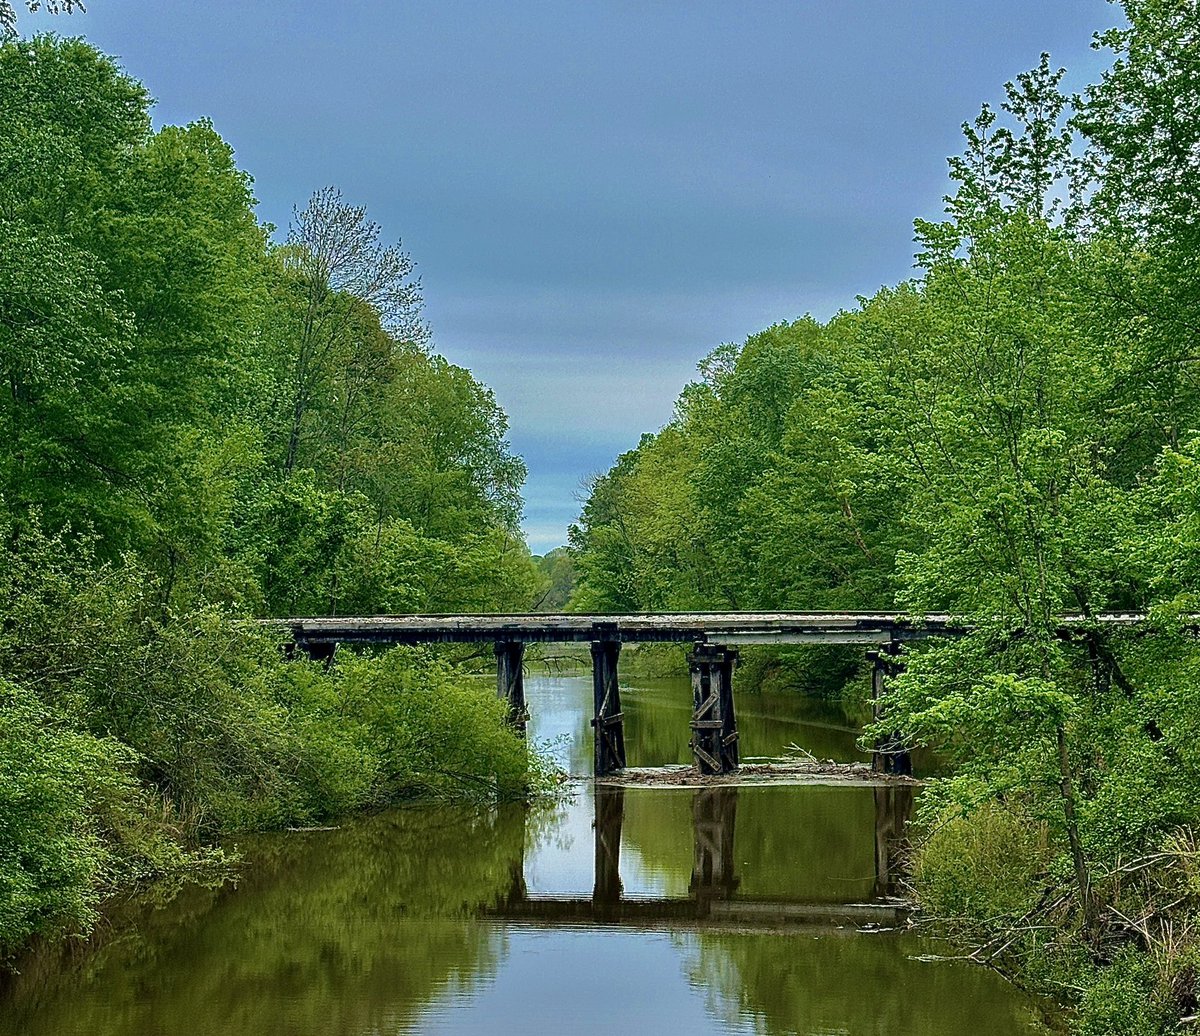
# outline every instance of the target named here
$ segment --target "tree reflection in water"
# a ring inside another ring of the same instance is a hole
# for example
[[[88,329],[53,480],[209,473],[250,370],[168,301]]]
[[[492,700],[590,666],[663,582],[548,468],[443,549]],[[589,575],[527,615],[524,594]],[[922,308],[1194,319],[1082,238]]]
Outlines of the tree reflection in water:
[[[973,1029],[994,1036],[1027,1033],[1028,1002],[987,972],[912,961],[922,945],[908,936],[859,934],[850,917],[834,928],[838,906],[894,893],[904,825],[913,800],[908,788],[720,787],[681,790],[597,786],[547,811],[512,807],[484,813],[446,807],[398,811],[356,821],[336,831],[266,836],[242,840],[249,863],[237,887],[187,891],[162,910],[131,903],[92,951],[67,960],[30,959],[0,999],[0,1032],[37,1036],[130,1036],[155,1033],[345,1036],[438,1031],[538,1032],[537,1019],[568,1003],[573,1017],[556,1021],[579,1031],[667,1031],[685,1017],[695,1032],[905,1032],[907,1036],[948,1036]],[[686,749],[686,703],[676,716],[643,709],[643,748],[674,738]],[[582,710],[564,695],[560,731],[571,731]],[[792,739],[792,727],[781,727],[770,737]],[[591,687],[579,680],[581,701]]]
[[[18,978],[0,1004],[0,1032],[29,1034],[122,1034],[220,1032],[285,1036],[296,1033],[352,1034],[397,1030],[450,990],[460,993],[495,973],[506,949],[503,931],[474,921],[479,906],[505,898],[524,853],[527,815],[521,806],[488,813],[442,808],[396,812],[365,819],[335,831],[248,839],[244,847],[252,860],[237,888],[190,889],[164,910],[134,910],[135,918],[104,946],[48,979]]]

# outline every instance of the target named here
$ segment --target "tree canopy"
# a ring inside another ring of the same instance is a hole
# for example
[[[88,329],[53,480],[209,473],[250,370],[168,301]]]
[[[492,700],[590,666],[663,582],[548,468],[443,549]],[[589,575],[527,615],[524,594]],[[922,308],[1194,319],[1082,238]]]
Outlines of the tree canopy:
[[[676,416],[597,479],[570,538],[579,577],[572,607],[603,610],[739,608],[947,610],[975,624],[972,636],[905,653],[905,673],[888,684],[883,716],[868,737],[903,731],[910,746],[932,746],[952,771],[922,796],[927,841],[917,856],[928,905],[1026,973],[1080,988],[1088,1032],[1159,1032],[1195,1003],[1190,957],[1169,935],[1200,914],[1187,885],[1197,813],[1196,729],[1200,651],[1179,620],[1196,609],[1195,525],[1200,418],[1196,340],[1200,301],[1196,278],[1200,9],[1185,0],[1128,0],[1126,26],[1098,37],[1114,61],[1098,83],[1071,99],[1048,55],[1005,87],[1005,102],[964,125],[964,151],[948,163],[955,186],[940,221],[916,221],[919,274],[821,323],[805,316],[714,351],[679,398]],[[1074,639],[1060,636],[1058,615],[1145,610],[1152,624],[1133,638],[1089,628]],[[1039,832],[1009,871],[991,869],[1001,839]],[[1122,882],[1123,865],[1141,854],[1160,868]],[[1120,968],[1104,974],[1119,946],[1136,947],[1150,958],[1116,954]]]
[[[229,861],[202,842],[232,828],[273,826],[385,803],[419,792],[520,795],[536,780],[536,756],[503,722],[504,706],[444,659],[407,651],[343,662],[333,670],[286,658],[277,636],[246,619],[304,614],[525,609],[540,579],[519,530],[524,465],[507,444],[507,418],[488,388],[432,350],[413,259],[333,187],[317,190],[280,241],[256,218],[252,179],[210,121],[153,129],[146,88],[83,40],[41,36],[0,41],[0,724],[0,957],[37,932],[88,931],[101,897],[164,874],[219,875]]]

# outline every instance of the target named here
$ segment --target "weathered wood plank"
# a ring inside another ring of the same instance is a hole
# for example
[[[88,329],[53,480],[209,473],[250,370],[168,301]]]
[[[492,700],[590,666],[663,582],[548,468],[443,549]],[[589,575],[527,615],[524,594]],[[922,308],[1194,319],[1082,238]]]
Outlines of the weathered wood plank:
[[[266,624],[288,628],[300,646],[340,642],[389,644],[464,643],[494,641],[533,643],[612,641],[624,643],[655,642],[685,642],[731,645],[754,643],[800,644],[805,643],[834,643],[871,645],[964,635],[971,627],[958,618],[945,613],[930,614],[918,619],[896,612],[694,613],[614,615],[426,615],[262,620]],[[1109,629],[1134,628],[1147,621],[1142,613],[1109,613],[1090,618],[1069,614],[1060,619],[1063,634],[1096,625]]]

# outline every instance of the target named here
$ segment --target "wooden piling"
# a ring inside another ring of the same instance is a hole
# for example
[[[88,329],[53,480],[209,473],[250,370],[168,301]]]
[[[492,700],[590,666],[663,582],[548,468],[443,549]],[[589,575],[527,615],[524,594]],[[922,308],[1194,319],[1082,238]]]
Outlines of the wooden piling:
[[[722,649],[720,665],[720,684],[722,725],[722,750],[727,770],[736,770],[740,764],[739,739],[735,715],[732,682],[734,669],[738,659],[738,651]]]
[[[524,644],[520,642],[497,641],[494,646],[497,665],[497,695],[508,704],[508,723],[524,736],[528,719],[523,680],[523,662]]]
[[[880,650],[871,651],[866,654],[872,663],[872,719],[878,723],[884,714],[883,703],[886,679],[900,672],[902,665],[899,659],[900,645],[894,641],[888,643]],[[903,746],[902,732],[894,731],[876,739],[872,756],[872,768],[875,772],[904,775],[912,775],[911,755]]]
[[[605,776],[625,768],[626,760],[618,672],[618,661],[621,645],[618,640],[600,640],[592,642],[591,651],[593,666],[594,716],[592,723],[594,730],[594,772],[596,776]]]
[[[739,765],[738,740],[732,693],[732,672],[738,653],[716,645],[697,643],[689,657],[693,694],[693,706],[691,747],[699,773],[708,775],[732,772]]]

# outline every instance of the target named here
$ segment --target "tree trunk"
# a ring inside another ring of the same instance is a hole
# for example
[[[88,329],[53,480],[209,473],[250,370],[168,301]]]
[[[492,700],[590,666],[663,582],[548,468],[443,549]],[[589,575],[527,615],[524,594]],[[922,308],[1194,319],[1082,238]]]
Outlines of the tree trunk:
[[[1068,750],[1065,729],[1061,724],[1056,729],[1061,794],[1063,801],[1064,816],[1075,876],[1089,941],[1094,943],[1098,934],[1097,927],[1097,910],[1090,883],[1090,878],[1080,841],[1073,776]]]

